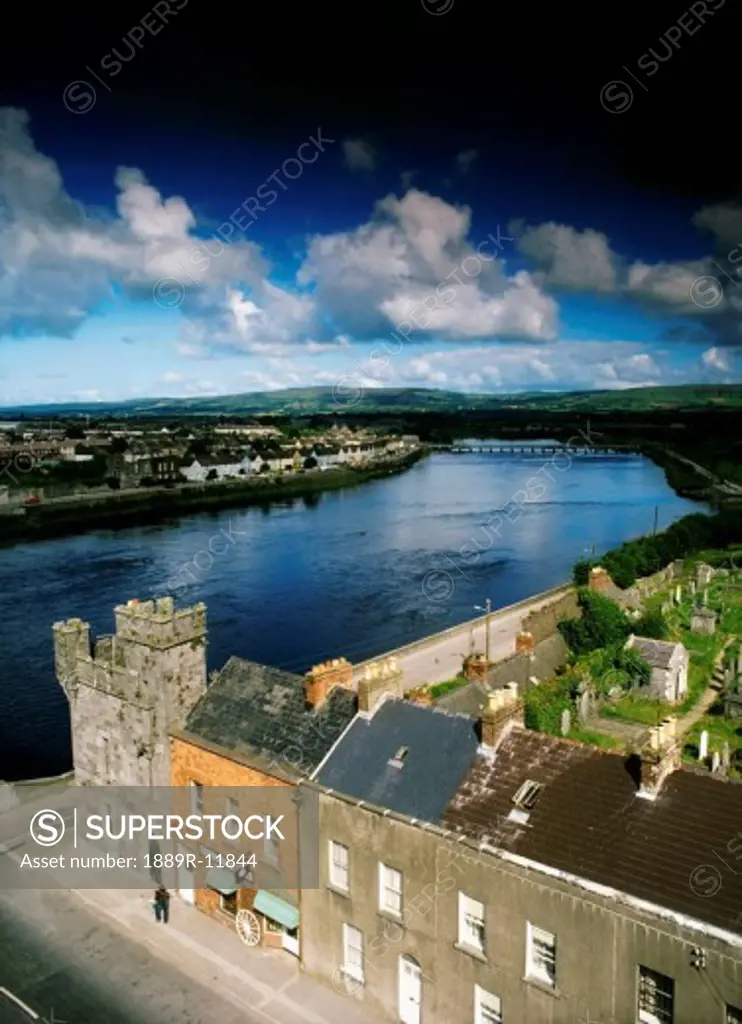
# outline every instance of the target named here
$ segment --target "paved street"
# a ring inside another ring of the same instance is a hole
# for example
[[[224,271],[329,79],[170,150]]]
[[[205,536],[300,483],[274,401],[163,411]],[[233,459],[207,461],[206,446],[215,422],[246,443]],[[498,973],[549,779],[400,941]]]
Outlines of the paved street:
[[[232,931],[173,896],[169,925],[155,923],[150,906],[151,890],[113,890],[17,889],[19,878],[6,863],[0,899],[0,1024],[103,1024],[356,1024],[373,1024],[361,1006],[301,973],[296,959],[280,951],[246,947]]]
[[[153,959],[147,948],[113,930],[81,906],[74,906],[74,897],[64,892],[32,890],[0,893],[0,1021],[4,1024],[26,1024],[30,1021],[73,1024],[218,1024],[265,1024],[266,1017],[218,997],[213,990],[181,973],[176,967]],[[22,1001],[32,1013],[23,1012],[2,990]]]
[[[406,689],[449,680],[460,672],[463,660],[473,648],[478,651],[485,652],[485,632],[484,619],[480,618],[434,640],[418,646],[412,645],[407,649],[401,649],[397,656],[399,666],[403,672]],[[493,611],[490,623],[491,661],[499,661],[513,653],[515,636],[521,627],[521,622],[526,615],[556,600],[561,595],[553,594],[547,598],[502,614]],[[362,678],[362,668],[357,674],[357,678]]]

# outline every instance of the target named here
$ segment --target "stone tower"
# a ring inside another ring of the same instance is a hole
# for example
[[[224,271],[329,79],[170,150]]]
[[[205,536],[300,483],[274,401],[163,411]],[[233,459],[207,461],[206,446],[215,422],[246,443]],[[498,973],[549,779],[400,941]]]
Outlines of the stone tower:
[[[168,729],[182,724],[186,715],[206,690],[206,607],[202,604],[176,611],[172,597],[155,601],[131,601],[115,608],[116,633],[98,638],[91,650],[90,625],[77,618],[54,624],[55,673],[69,700],[75,777],[79,785],[170,785]]]

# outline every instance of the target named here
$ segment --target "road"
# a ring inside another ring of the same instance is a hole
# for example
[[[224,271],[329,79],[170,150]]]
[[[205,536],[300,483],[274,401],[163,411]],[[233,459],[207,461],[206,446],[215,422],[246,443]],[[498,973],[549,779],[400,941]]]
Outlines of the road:
[[[403,671],[405,689],[446,681],[460,673],[463,660],[472,650],[485,652],[485,622],[483,616],[439,637],[435,640],[412,644],[393,653],[397,658],[399,668]],[[523,618],[529,613],[555,601],[561,594],[552,594],[527,606],[516,607],[511,611],[493,612],[490,621],[491,661],[498,661],[513,653],[515,636],[520,629]],[[363,664],[356,673],[356,679],[363,678]]]
[[[220,997],[215,990],[197,982],[164,961],[154,959],[146,947],[112,929],[65,891],[44,890],[0,891],[0,1024],[94,1024],[265,1024],[265,1016]],[[13,997],[28,1008],[23,1010]]]
[[[670,449],[665,449],[667,453],[696,470],[697,473],[707,479],[722,492],[731,495],[742,495],[742,486],[736,484],[730,481],[723,480],[707,469],[694,461]]]

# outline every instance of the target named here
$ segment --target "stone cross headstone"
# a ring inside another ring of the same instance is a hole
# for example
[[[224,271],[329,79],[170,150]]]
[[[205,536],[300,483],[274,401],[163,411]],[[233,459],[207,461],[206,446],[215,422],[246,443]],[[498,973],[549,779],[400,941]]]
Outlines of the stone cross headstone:
[[[702,761],[706,759],[708,755],[708,743],[709,735],[707,730],[703,730],[700,735],[699,746],[699,761]]]
[[[719,770],[721,760],[720,755],[718,751],[714,751],[712,755],[711,771],[716,774]]]
[[[561,736],[567,736],[571,729],[571,714],[569,709],[565,708],[562,712],[561,717]]]

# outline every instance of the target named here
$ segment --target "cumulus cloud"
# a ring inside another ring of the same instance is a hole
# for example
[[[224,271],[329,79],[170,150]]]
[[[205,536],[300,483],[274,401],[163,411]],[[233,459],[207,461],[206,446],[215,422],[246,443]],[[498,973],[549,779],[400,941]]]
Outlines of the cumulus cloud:
[[[366,140],[359,138],[350,138],[343,141],[342,145],[344,160],[348,168],[353,171],[371,171],[375,169],[377,161],[377,154],[375,148]]]
[[[712,347],[702,353],[701,360],[703,365],[710,369],[725,372],[729,372],[731,368],[728,353],[716,347]]]
[[[468,337],[546,340],[556,337],[557,304],[543,293],[526,271],[507,277],[501,253],[506,243],[498,237],[469,240],[472,213],[468,207],[458,207],[414,188],[401,199],[391,194],[377,203],[371,220],[352,231],[313,237],[298,276],[300,284],[313,286],[313,295],[339,332],[367,338],[388,332],[404,321],[418,339],[435,335],[453,340]]]

